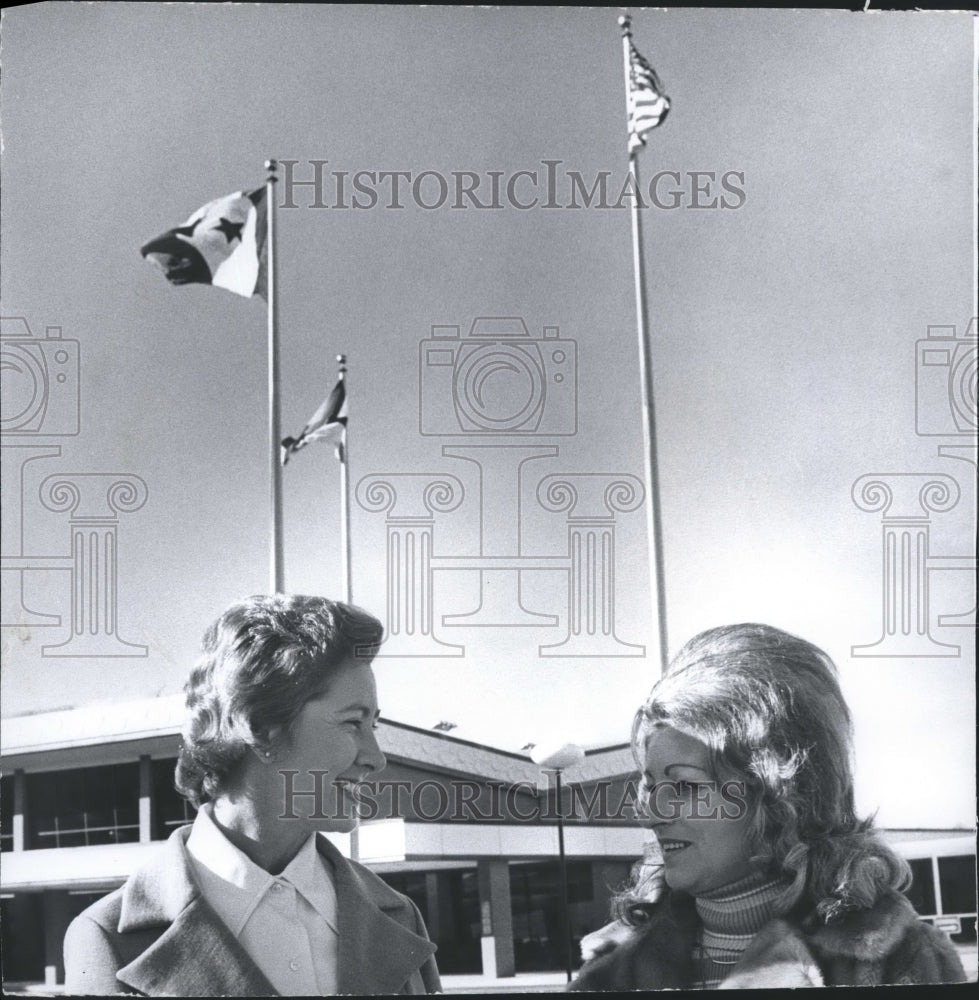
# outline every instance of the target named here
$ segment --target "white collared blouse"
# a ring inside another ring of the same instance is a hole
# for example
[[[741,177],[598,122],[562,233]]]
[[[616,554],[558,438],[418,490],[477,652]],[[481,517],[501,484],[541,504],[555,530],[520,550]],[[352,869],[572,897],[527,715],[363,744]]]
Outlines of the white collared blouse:
[[[316,834],[312,834],[283,872],[275,877],[254,863],[225,837],[210,817],[207,805],[199,810],[186,845],[194,875],[203,896],[281,996],[331,995],[337,992],[338,935],[336,893],[331,872],[316,848]]]

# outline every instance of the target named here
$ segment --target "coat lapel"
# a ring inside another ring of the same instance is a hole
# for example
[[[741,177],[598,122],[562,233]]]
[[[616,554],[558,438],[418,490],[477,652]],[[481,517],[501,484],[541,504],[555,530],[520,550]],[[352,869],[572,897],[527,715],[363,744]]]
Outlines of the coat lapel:
[[[825,985],[818,965],[810,949],[795,928],[782,919],[776,919],[765,926],[751,941],[734,969],[720,984],[720,989],[740,989],[820,987]]]
[[[136,959],[117,973],[117,978],[141,992],[151,995],[201,996],[276,996],[276,991],[204,901],[199,899],[182,912],[154,944]]]
[[[322,836],[317,841],[321,853],[332,864],[335,875],[339,932],[337,990],[342,994],[369,995],[399,993],[414,973],[434,954],[436,947],[430,940],[408,929],[405,924],[415,925],[416,918],[412,905],[374,876],[357,870]]]
[[[196,996],[220,995],[243,996],[275,996],[276,991],[199,893],[192,877],[184,844],[189,831],[189,827],[174,832],[161,855],[126,882],[118,928],[121,933],[165,928],[158,938],[136,958],[117,972],[117,979],[145,994]]]
[[[820,922],[811,932],[804,932],[785,920],[777,919],[765,926],[751,942],[735,969],[721,984],[721,988],[789,988],[824,985],[823,968],[833,984],[873,985],[882,983],[883,960],[890,951],[898,946],[909,925],[916,921],[913,909],[904,897],[894,893],[880,898],[872,908],[851,910],[829,924]]]
[[[161,932],[143,952],[117,972],[118,980],[136,990],[149,995],[206,996],[275,996],[277,992],[203,898],[194,882],[184,844],[190,827],[175,831],[159,856],[129,879],[124,889],[118,928],[119,932]],[[412,905],[374,876],[353,867],[325,838],[317,837],[318,847],[335,872],[339,934],[337,980],[339,993],[364,995],[397,993],[437,950],[432,942],[409,929],[417,920]]]

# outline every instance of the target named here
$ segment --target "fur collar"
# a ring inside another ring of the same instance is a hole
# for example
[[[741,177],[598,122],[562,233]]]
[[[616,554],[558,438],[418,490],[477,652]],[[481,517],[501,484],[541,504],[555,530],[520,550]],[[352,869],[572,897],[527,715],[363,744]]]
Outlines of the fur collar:
[[[806,936],[820,952],[865,961],[876,961],[893,949],[907,931],[909,924],[917,920],[916,914],[907,898],[897,893],[891,892],[880,897],[872,908],[848,911],[835,921],[820,924]]]
[[[846,912],[832,923],[818,922],[814,913],[802,921],[781,917],[768,922],[756,935],[720,988],[790,988],[826,985],[821,968],[831,968],[838,963],[880,963],[918,921],[912,906],[903,895],[887,892],[872,908]],[[587,965],[573,988],[582,989],[650,989],[681,988],[690,984],[692,973],[690,958],[698,924],[692,900],[682,894],[667,893],[651,911],[648,920],[629,937]]]
[[[872,908],[848,911],[832,922],[821,922],[809,931],[784,919],[773,920],[755,936],[731,974],[721,984],[721,988],[783,987],[790,988],[826,985],[820,967],[832,967],[842,959],[846,963],[865,963],[876,968],[917,922],[916,914],[906,898],[896,893],[882,895]],[[807,924],[818,919],[813,916]]]

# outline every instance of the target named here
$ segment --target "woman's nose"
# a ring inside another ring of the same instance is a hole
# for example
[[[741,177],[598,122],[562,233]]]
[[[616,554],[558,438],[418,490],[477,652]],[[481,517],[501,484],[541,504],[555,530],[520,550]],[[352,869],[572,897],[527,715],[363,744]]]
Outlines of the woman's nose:
[[[638,794],[633,804],[633,814],[639,825],[644,828],[652,828],[655,823],[655,820],[651,813],[649,806],[649,789],[643,785],[640,785]]]
[[[685,814],[685,803],[679,793],[678,786],[673,782],[663,782],[657,785],[644,786],[636,804],[637,817],[642,827],[653,830],[661,826],[683,818]]]
[[[386,767],[386,758],[379,746],[373,730],[368,729],[361,747],[358,761],[361,766],[368,768],[373,772],[380,771]]]

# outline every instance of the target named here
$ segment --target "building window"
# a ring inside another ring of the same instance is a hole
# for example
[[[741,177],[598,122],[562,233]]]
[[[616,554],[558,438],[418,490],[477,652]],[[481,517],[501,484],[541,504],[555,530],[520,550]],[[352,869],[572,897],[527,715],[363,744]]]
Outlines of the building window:
[[[478,880],[476,870],[452,870],[437,872],[439,904],[441,912],[439,937],[436,942],[439,947],[438,961],[440,970],[448,974],[461,974],[478,973],[482,967],[481,948],[481,923]]]
[[[951,939],[957,943],[975,943],[977,939],[976,914],[977,908],[976,883],[976,857],[972,855],[942,857],[938,858],[939,878],[943,913],[959,916],[960,930],[958,934],[952,934]]]
[[[176,828],[193,822],[197,811],[175,788],[174,781],[176,757],[151,761],[151,779],[154,804],[154,820],[152,834],[152,839],[157,840],[167,839]]]
[[[379,876],[394,889],[406,895],[418,906],[430,937],[438,947],[437,961],[440,972],[447,975],[478,974],[481,968],[480,911],[477,876],[475,870],[442,870],[425,872],[385,872]],[[434,883],[430,888],[427,884],[430,880]]]
[[[29,826],[30,831],[29,846],[38,849],[86,846],[139,842],[138,783],[138,765],[133,763],[75,769],[66,771],[33,773],[26,776]]]
[[[938,864],[943,914],[975,914],[977,905],[976,894],[976,856],[963,855],[938,858]]]
[[[906,894],[919,915],[933,916],[936,911],[936,899],[932,867],[932,862],[929,857],[910,860],[913,881]]]
[[[557,861],[514,865],[510,867],[512,914],[516,971],[523,972],[551,970],[563,968],[565,958],[560,901],[560,869]],[[588,861],[569,861],[567,865],[568,887],[568,913],[574,954],[578,953],[577,945],[583,935],[593,896],[592,864]]]
[[[2,982],[6,990],[12,988],[12,983],[38,982],[44,980],[45,948],[43,894],[39,892],[4,894],[0,902],[0,921],[3,929],[2,970]]]
[[[403,873],[386,873],[380,876],[390,887],[408,897],[418,908],[425,923],[429,923],[425,872],[405,872]]]
[[[14,775],[5,775],[0,778],[0,851],[10,851],[13,847],[13,820],[14,798]]]

